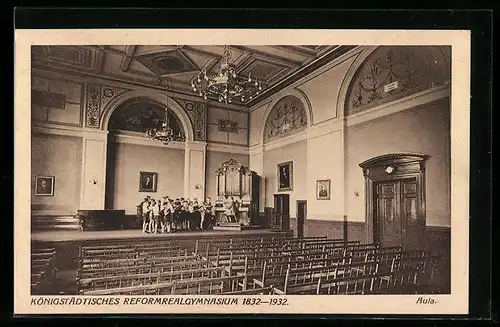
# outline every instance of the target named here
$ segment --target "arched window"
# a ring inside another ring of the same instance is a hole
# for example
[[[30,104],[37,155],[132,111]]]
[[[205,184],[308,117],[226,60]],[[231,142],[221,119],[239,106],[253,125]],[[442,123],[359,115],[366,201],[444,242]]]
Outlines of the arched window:
[[[128,100],[118,107],[113,112],[108,126],[110,131],[115,131],[119,130],[126,131],[130,131],[144,133],[150,128],[155,127],[159,128],[164,120],[165,111],[164,106],[150,99],[140,97]],[[175,134],[185,135],[182,125],[179,119],[172,110],[169,110],[169,122]]]
[[[271,111],[267,119],[265,127],[264,142],[268,142],[282,137],[298,133],[306,129],[307,125],[307,114],[303,104],[299,99],[293,96],[286,96],[277,102]]]

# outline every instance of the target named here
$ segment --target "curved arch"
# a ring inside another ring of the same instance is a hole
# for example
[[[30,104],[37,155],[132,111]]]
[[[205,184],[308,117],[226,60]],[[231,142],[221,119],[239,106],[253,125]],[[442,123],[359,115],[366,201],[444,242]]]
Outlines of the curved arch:
[[[345,117],[345,113],[346,99],[348,95],[349,88],[358,70],[364,62],[379,46],[370,46],[361,51],[360,53],[351,65],[346,74],[342,82],[340,89],[336,108],[337,114],[340,114],[340,118]]]
[[[193,141],[194,137],[193,126],[187,114],[180,104],[170,97],[169,96],[167,101],[164,92],[153,90],[136,90],[125,92],[114,98],[107,104],[103,111],[100,128],[103,130],[108,130],[109,121],[115,109],[119,107],[120,105],[133,98],[142,97],[151,99],[163,105],[167,105],[168,101],[168,108],[176,114],[181,123],[186,135],[186,141]]]
[[[312,127],[313,117],[312,106],[306,94],[302,91],[298,89],[294,88],[282,93],[271,101],[266,108],[263,118],[263,122],[260,129],[259,136],[259,140],[260,144],[264,145],[266,123],[272,110],[279,101],[284,98],[288,96],[292,96],[298,99],[303,105],[306,112],[307,120],[307,124],[306,128]]]

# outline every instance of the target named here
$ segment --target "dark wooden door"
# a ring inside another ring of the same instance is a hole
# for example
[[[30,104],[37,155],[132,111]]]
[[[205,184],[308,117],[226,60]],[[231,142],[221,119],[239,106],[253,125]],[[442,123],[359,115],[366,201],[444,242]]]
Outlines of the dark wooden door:
[[[383,247],[390,246],[403,246],[406,248],[416,248],[420,247],[421,234],[423,234],[422,227],[418,218],[417,209],[419,205],[417,193],[417,183],[415,178],[409,179],[384,181],[374,184],[375,202],[375,220],[374,224],[375,228],[375,239],[378,240]]]
[[[417,184],[416,179],[409,179],[400,181],[401,187],[400,195],[401,201],[401,210],[400,215],[402,230],[402,245],[409,249],[414,248],[419,248],[421,245],[421,241],[424,234],[424,226],[422,226],[421,221],[418,216],[418,208],[420,204],[418,202]]]
[[[288,194],[274,194],[274,211],[275,219],[277,227],[283,230],[287,231],[290,229],[290,225],[289,221],[290,215],[289,208],[290,210],[290,198]]]
[[[307,214],[307,201],[303,200],[298,200],[297,203],[297,237],[302,238],[304,235],[304,227],[305,221]]]
[[[382,246],[394,246],[401,245],[401,224],[399,220],[398,209],[398,196],[397,198],[399,184],[395,181],[379,182],[375,186],[376,202],[375,206],[376,212],[375,216],[376,222],[374,223],[376,236]]]

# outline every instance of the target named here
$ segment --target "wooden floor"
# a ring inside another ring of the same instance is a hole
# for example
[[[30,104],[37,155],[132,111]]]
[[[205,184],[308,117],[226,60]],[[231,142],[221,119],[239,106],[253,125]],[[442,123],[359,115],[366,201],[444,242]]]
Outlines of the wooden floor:
[[[45,231],[35,232],[31,234],[31,240],[34,242],[54,242],[75,241],[108,240],[117,239],[122,240],[142,238],[149,238],[153,239],[158,238],[165,239],[192,238],[196,239],[198,237],[212,237],[220,235],[224,237],[250,235],[258,235],[276,233],[282,233],[284,232],[267,229],[257,229],[240,231],[230,230],[226,231],[220,230],[177,231],[173,233],[157,234],[143,234],[141,230],[137,229],[131,230],[101,231],[85,231],[85,232],[74,230],[50,231]]]

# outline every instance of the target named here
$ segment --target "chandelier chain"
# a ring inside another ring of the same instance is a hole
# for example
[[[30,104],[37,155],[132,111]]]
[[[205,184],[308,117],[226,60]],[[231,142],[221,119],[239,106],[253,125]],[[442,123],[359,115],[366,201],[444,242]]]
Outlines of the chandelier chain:
[[[160,128],[154,126],[150,128],[146,131],[146,137],[151,139],[162,143],[166,145],[173,141],[185,141],[185,137],[180,131],[176,134],[170,123],[168,105],[169,95],[168,97],[169,85],[169,80],[167,75],[165,78],[166,90],[165,97],[166,95],[164,118]]]

